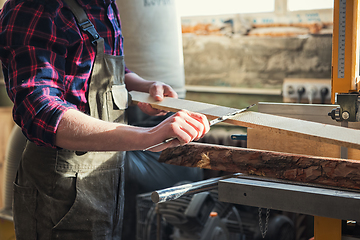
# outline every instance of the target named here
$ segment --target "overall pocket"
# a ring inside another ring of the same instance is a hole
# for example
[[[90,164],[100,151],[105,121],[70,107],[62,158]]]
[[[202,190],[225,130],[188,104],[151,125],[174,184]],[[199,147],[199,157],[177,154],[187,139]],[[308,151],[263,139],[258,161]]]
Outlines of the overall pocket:
[[[124,123],[126,120],[124,114],[125,109],[127,109],[128,105],[128,92],[124,84],[120,85],[114,85],[111,87],[111,91],[107,91],[106,94],[106,102],[108,113],[110,123],[111,122],[119,122]]]
[[[14,200],[13,211],[15,227],[16,235],[16,240],[37,240],[36,225],[36,220],[34,216],[36,208],[36,197],[37,193],[36,189],[29,187],[19,186],[16,179],[13,186],[14,188],[14,194],[13,196]]]

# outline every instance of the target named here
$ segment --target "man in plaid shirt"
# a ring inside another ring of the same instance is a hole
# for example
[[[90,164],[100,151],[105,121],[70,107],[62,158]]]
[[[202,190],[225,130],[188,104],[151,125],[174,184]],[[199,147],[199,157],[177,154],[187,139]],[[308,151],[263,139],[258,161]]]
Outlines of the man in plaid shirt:
[[[184,111],[178,112],[155,127],[147,128],[135,127],[115,122],[106,121],[92,117],[90,104],[91,86],[97,68],[94,64],[99,54],[99,39],[103,39],[103,54],[121,58],[123,54],[123,42],[119,14],[114,0],[77,0],[96,30],[99,38],[94,40],[90,35],[81,30],[71,8],[62,0],[10,0],[5,3],[0,16],[0,55],[8,94],[14,104],[13,113],[14,120],[21,128],[28,141],[15,183],[14,204],[14,216],[17,238],[30,240],[37,239],[118,239],[120,235],[117,231],[116,218],[121,216],[122,208],[115,210],[112,203],[104,203],[109,199],[119,205],[120,200],[104,189],[110,184],[116,193],[123,185],[112,186],[115,175],[121,183],[120,173],[95,173],[106,161],[93,165],[97,160],[86,166],[83,171],[78,168],[84,162],[88,163],[87,152],[93,152],[141,150],[172,137],[178,139],[150,150],[160,151],[166,148],[187,143],[200,138],[210,129],[205,115]],[[178,97],[171,87],[160,82],[147,81],[131,71],[124,66],[122,74],[126,89],[150,93],[155,99],[161,101],[164,96]],[[161,115],[165,113],[154,109],[148,104],[140,103],[139,107],[146,113],[152,115]],[[80,208],[74,207],[82,196],[87,202],[79,204]],[[108,180],[102,185],[93,185],[104,180]],[[121,166],[121,160],[116,160],[116,166]],[[66,218],[73,213],[75,220]],[[96,166],[90,171],[85,171],[90,166]],[[81,206],[92,206],[84,211]],[[104,213],[98,214],[98,209],[103,209]],[[109,215],[111,220],[102,220]],[[86,187],[79,190],[81,183]],[[113,156],[108,162],[113,162]],[[66,173],[64,169],[71,169]]]

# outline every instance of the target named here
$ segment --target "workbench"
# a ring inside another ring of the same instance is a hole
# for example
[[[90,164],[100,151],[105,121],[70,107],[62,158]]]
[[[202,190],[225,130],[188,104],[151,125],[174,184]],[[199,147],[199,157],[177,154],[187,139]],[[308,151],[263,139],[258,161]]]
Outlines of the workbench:
[[[225,202],[284,211],[304,214],[308,215],[325,217],[329,218],[360,221],[360,191],[353,191],[340,189],[326,188],[319,186],[303,185],[272,180],[270,179],[253,179],[250,177],[239,177],[220,180],[218,184],[219,200]]]
[[[228,179],[219,181],[219,198],[221,201],[279,210],[304,214],[314,216],[314,228],[315,240],[336,240],[345,239],[342,235],[342,220],[360,221],[360,191],[352,189],[348,189],[332,187],[327,187],[323,185],[301,184],[268,179],[257,179],[240,178],[236,179]],[[342,149],[340,146],[301,139],[291,136],[285,137],[278,134],[274,134],[268,135],[266,131],[259,131],[255,129],[248,129],[248,147],[256,149],[284,152],[289,152],[299,154],[306,154],[314,156],[331,157],[340,158]],[[331,119],[327,114],[335,105],[284,104],[271,103],[259,103],[259,111],[265,113],[272,113],[276,115],[281,116],[336,125],[340,126],[342,124]],[[360,159],[360,151],[357,149],[346,149],[349,159]],[[360,128],[359,122],[349,123],[349,128],[358,129]]]

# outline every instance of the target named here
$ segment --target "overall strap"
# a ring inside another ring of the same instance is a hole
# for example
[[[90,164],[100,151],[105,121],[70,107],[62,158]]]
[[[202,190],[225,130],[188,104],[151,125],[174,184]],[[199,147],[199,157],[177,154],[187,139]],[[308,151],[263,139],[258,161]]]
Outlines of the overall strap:
[[[100,35],[99,35],[94,26],[88,18],[87,15],[83,9],[78,3],[76,0],[64,0],[68,5],[73,13],[80,28],[83,31],[89,35],[91,39],[91,42],[95,45],[98,40],[101,39]]]

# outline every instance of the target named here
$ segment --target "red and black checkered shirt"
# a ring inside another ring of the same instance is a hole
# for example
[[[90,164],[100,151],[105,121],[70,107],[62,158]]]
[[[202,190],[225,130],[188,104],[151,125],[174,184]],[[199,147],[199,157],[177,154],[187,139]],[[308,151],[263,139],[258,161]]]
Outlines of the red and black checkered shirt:
[[[39,145],[54,147],[55,135],[59,122],[64,112],[70,108],[77,109],[88,114],[89,109],[87,99],[89,80],[97,48],[90,41],[89,36],[78,28],[75,18],[70,10],[62,0],[9,0],[4,6],[0,15],[0,54],[7,91],[14,104],[13,115],[15,121],[22,129],[27,138]],[[123,40],[118,11],[113,0],[78,0],[105,43],[105,54],[123,55]]]

